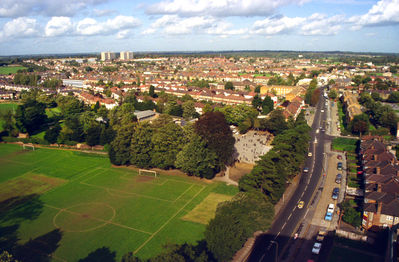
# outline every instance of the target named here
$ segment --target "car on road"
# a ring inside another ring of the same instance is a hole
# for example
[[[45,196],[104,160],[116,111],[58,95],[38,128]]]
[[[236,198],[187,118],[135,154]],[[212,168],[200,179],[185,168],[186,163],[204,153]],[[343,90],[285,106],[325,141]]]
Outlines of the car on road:
[[[316,240],[319,242],[322,242],[327,234],[327,232],[323,230],[320,230],[318,233],[317,238],[316,236]]]
[[[342,162],[338,162],[337,167],[338,170],[342,170],[343,166]]]
[[[339,195],[339,187],[338,189],[337,187],[333,189],[332,195],[332,199],[337,200]]]
[[[308,155],[308,157],[311,157],[312,156],[312,152],[309,152]]]
[[[312,249],[312,253],[318,255],[320,252],[322,244],[318,242],[315,242]]]
[[[332,214],[330,213],[326,213],[325,218],[323,218],[327,221],[331,221],[332,219]]]
[[[335,206],[333,203],[331,203],[328,205],[327,212],[328,213],[329,213],[333,214]]]
[[[299,201],[297,207],[299,208],[297,209],[302,209],[304,205],[304,201]]]
[[[342,174],[337,174],[335,181],[337,184],[340,184],[342,180]]]
[[[306,166],[303,170],[304,173],[308,173],[309,172],[309,168],[307,167]]]

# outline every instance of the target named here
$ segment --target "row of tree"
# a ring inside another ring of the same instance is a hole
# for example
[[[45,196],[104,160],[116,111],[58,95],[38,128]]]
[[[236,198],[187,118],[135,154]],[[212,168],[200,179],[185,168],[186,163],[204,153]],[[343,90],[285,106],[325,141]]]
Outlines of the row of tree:
[[[124,120],[122,115],[122,120],[113,124],[116,135],[110,146],[109,155],[112,164],[121,165],[131,164],[143,168],[157,167],[162,169],[179,168],[183,171],[191,175],[208,178],[213,178],[216,173],[223,169],[225,164],[229,163],[233,154],[234,144],[234,138],[227,122],[223,114],[219,112],[207,112],[194,125],[188,124],[184,129],[174,123],[171,117],[166,115],[162,115],[151,124],[147,122],[140,123],[131,121],[129,118]],[[122,104],[123,111],[125,104]]]

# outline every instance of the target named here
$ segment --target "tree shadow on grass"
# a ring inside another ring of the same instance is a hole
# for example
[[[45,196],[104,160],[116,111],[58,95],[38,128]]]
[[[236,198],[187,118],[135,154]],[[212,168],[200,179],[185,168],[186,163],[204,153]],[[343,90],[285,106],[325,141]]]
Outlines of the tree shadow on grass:
[[[40,199],[38,194],[29,194],[31,195],[12,197],[1,202],[0,203],[0,251],[5,250],[12,254],[20,261],[50,261],[51,257],[50,256],[58,247],[63,233],[58,229],[56,229],[43,235],[29,241],[22,245],[19,244],[18,230],[22,222],[29,220],[36,220],[42,212],[44,204]]]
[[[59,243],[62,238],[62,232],[58,229],[49,232],[45,234],[34,239],[29,240],[28,242],[23,245],[17,246],[14,250],[14,254],[16,258],[20,261],[33,262],[43,262],[52,260],[50,254],[54,253],[59,246]]]
[[[0,223],[2,222],[15,223],[19,223],[26,220],[33,220],[37,218],[41,214],[43,207],[43,202],[39,198],[39,194],[29,194],[31,195],[13,197],[0,202]]]
[[[97,261],[106,262],[116,262],[116,253],[115,251],[111,252],[111,250],[107,247],[101,247],[103,248],[99,248],[92,252],[88,254],[88,256],[84,258],[79,260],[79,262],[99,262]]]

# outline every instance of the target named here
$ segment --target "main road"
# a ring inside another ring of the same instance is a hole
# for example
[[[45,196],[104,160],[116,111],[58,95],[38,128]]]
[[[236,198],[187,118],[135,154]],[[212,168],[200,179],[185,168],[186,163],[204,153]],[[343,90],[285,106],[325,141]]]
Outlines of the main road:
[[[312,157],[308,157],[305,162],[305,167],[310,168],[308,173],[302,172],[299,184],[292,196],[277,216],[268,232],[257,238],[254,248],[249,258],[250,262],[267,261],[278,261],[281,256],[284,249],[288,242],[303,219],[311,202],[318,185],[319,179],[325,172],[323,168],[325,158],[324,146],[325,142],[331,138],[325,134],[326,127],[327,113],[325,104],[326,99],[321,95],[317,105],[311,132],[311,139],[308,151],[312,153]],[[304,201],[304,206],[301,210],[297,206],[299,201]]]

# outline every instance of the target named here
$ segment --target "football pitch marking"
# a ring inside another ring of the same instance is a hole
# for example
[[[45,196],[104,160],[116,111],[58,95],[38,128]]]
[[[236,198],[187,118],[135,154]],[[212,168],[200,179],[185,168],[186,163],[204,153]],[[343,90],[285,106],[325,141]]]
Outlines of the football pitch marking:
[[[53,225],[57,228],[59,228],[66,232],[77,232],[82,233],[86,232],[93,231],[106,225],[112,225],[130,230],[142,233],[149,235],[153,234],[152,233],[121,224],[120,223],[112,222],[116,215],[116,210],[111,206],[107,204],[98,202],[88,202],[90,203],[85,203],[65,208],[59,208],[51,205],[45,204],[43,205],[45,206],[59,211],[53,218]],[[89,219],[95,220],[103,223],[103,224],[84,230],[72,230],[74,231],[69,230],[65,230],[61,227],[57,225],[56,220],[57,216],[63,212],[64,212],[79,216],[83,216],[85,214],[69,210],[71,208],[82,205],[87,204],[94,204],[100,204],[105,205],[112,209],[113,213],[112,217],[108,220],[106,220],[99,218],[91,216],[90,217]]]
[[[172,220],[173,219],[190,203],[203,191],[206,187],[202,185],[202,188],[188,201],[172,216],[155,232],[141,245],[132,253],[136,254],[153,238]]]

